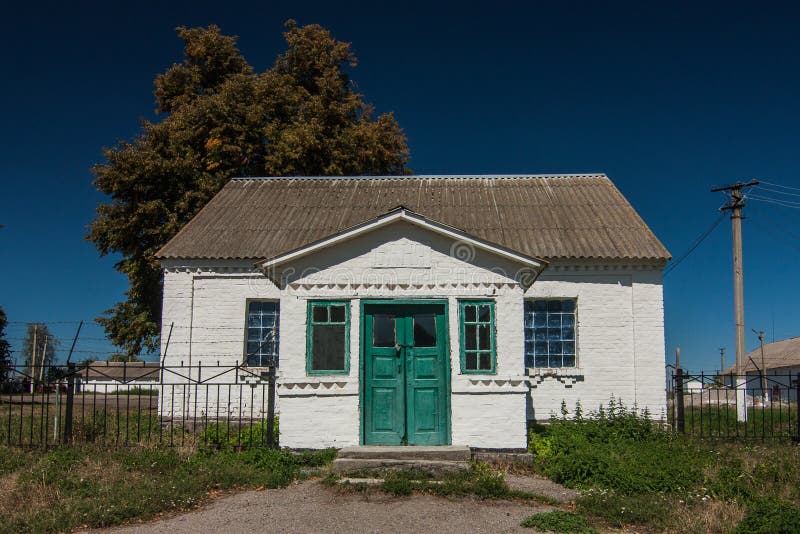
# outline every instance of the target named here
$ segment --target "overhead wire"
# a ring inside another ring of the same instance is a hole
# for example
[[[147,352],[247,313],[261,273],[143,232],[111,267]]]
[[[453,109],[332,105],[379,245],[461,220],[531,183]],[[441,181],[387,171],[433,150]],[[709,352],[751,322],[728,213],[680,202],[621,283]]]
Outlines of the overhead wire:
[[[718,226],[725,217],[725,213],[721,213],[717,219],[703,232],[697,237],[683,254],[675,259],[673,261],[665,270],[663,276],[665,277],[669,274],[689,256],[695,250],[699,247],[702,243]]]

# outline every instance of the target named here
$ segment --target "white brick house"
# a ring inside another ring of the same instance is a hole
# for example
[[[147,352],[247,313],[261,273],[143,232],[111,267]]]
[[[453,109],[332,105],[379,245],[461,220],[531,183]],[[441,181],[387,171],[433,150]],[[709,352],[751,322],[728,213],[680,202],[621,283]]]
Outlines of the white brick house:
[[[586,410],[608,402],[612,395],[660,417],[665,411],[662,270],[669,254],[605,175],[487,176],[233,179],[159,254],[164,270],[163,331],[175,326],[165,362],[245,362],[255,370],[277,358],[281,445],[296,448],[340,447],[363,444],[453,444],[496,449],[524,449],[527,420],[545,420],[565,402],[572,409],[578,400]]]

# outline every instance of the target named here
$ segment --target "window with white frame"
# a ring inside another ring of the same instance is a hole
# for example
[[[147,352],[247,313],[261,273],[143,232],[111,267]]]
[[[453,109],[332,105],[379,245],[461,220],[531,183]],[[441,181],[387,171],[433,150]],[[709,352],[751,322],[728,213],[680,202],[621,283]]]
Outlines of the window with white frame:
[[[574,367],[576,363],[576,299],[536,299],[525,302],[524,311],[525,355],[525,366],[535,368],[551,368]]]
[[[278,366],[279,332],[279,303],[274,301],[249,301],[247,307],[247,325],[246,358],[247,365],[257,367]]]

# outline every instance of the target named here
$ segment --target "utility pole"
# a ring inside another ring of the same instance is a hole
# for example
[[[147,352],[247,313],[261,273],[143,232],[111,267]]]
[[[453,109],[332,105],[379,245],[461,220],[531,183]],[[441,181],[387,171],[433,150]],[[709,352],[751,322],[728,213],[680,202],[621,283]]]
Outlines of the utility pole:
[[[48,336],[45,336],[44,344],[44,348],[41,359],[40,368],[39,379],[40,383],[44,383],[44,371],[46,359],[47,350]]]
[[[31,356],[30,379],[31,377],[30,393],[33,394],[35,393],[36,362],[37,343],[38,323],[34,323],[34,327],[33,342],[31,349]]]
[[[757,331],[753,328],[753,332],[757,334],[759,338],[760,344],[761,366],[760,372],[761,376],[762,400],[762,406],[765,406],[768,400],[767,383],[765,360],[764,349],[764,331]]]
[[[754,186],[761,183],[755,179],[748,182],[738,182],[734,184],[712,188],[710,192],[730,192],[728,203],[719,210],[724,211],[731,211],[733,246],[734,298],[736,368],[737,408],[737,417],[739,421],[746,421],[747,417],[746,397],[745,393],[746,385],[746,378],[744,374],[745,340],[743,264],[741,221],[744,204],[743,188]]]
[[[720,379],[720,385],[724,385],[724,377],[723,377],[725,370],[725,359],[724,357],[725,349],[726,348],[723,347],[719,348],[720,354],[720,371],[719,375]]]

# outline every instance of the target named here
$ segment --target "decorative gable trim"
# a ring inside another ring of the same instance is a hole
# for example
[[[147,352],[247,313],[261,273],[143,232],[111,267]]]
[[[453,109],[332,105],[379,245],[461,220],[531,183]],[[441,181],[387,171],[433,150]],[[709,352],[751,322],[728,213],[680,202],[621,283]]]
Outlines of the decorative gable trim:
[[[467,247],[473,247],[507,259],[520,264],[530,270],[531,276],[525,276],[521,281],[523,287],[528,288],[548,263],[544,260],[532,257],[481,239],[457,229],[424,217],[404,207],[400,206],[381,216],[286,253],[259,262],[255,265],[266,272],[269,277],[270,272],[274,273],[276,268],[291,261],[327,248],[334,246],[372,231],[399,221],[407,222],[441,235],[463,244]]]

